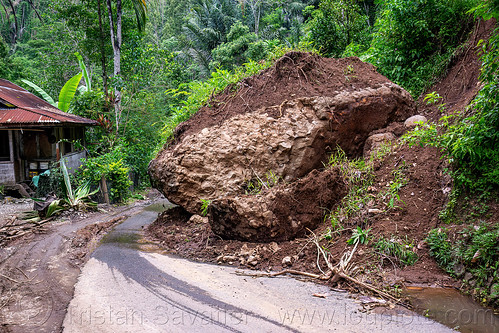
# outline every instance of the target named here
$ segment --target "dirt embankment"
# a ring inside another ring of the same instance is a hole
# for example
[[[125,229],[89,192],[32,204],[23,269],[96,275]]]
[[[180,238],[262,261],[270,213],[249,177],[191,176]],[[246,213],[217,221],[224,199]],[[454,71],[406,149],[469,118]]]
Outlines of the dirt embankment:
[[[429,248],[425,241],[429,231],[442,225],[439,214],[446,204],[451,187],[451,180],[445,170],[448,166],[437,148],[413,146],[398,144],[381,161],[375,162],[372,171],[373,185],[368,188],[373,199],[366,203],[361,203],[359,212],[354,219],[340,220],[342,228],[329,233],[333,226],[326,222],[313,231],[315,235],[328,235],[328,239],[322,238],[320,245],[328,250],[328,257],[333,264],[338,263],[345,251],[352,248],[346,243],[358,225],[364,230],[369,229],[370,245],[360,245],[352,261],[357,265],[355,274],[359,280],[395,291],[400,285],[461,286],[458,282],[443,271],[429,254]],[[318,265],[326,266],[310,237],[299,238],[291,241],[264,243],[224,240],[213,233],[206,218],[193,217],[181,208],[165,212],[148,230],[148,237],[156,241],[173,253],[197,260],[275,271],[290,268],[320,274]],[[269,76],[265,82],[251,77],[241,83],[242,89],[233,94],[231,86],[223,94],[214,97],[210,103],[212,112],[198,112],[191,121],[180,126],[177,130],[177,144],[188,134],[219,123],[230,116],[232,112],[242,113],[250,111],[248,101],[258,101],[262,107],[266,101],[261,98],[261,93],[268,90],[267,80],[272,83],[276,98],[290,98],[302,91],[309,76],[302,71],[324,73],[323,63],[316,63],[314,68],[302,68],[296,65],[289,76],[272,76],[272,71],[279,71],[279,67],[267,70],[263,75]],[[488,39],[495,23],[490,21],[478,23],[467,45],[458,51],[447,73],[436,85],[430,88],[428,92],[437,91],[446,103],[446,114],[462,109],[469,104],[480,89],[478,79],[480,68],[476,45],[480,39]],[[372,243],[380,238],[397,240],[407,249],[417,254],[418,259],[414,265],[406,266],[373,248]],[[386,208],[382,194],[392,188],[397,176],[402,175],[405,183],[399,188],[395,207]],[[429,106],[423,101],[424,93],[418,101],[418,112],[434,122],[443,115],[436,106]],[[357,89],[355,79],[340,70],[336,75],[345,79],[342,83]],[[393,123],[387,129],[399,136],[405,131],[402,123]],[[279,66],[294,66],[293,59],[284,60]],[[339,286],[356,288],[356,286],[341,280]],[[380,130],[372,133],[383,133],[388,130]],[[318,80],[329,80],[326,75]],[[374,83],[378,79],[371,77]],[[318,94],[325,92],[313,91]],[[349,60],[334,60],[340,62]]]

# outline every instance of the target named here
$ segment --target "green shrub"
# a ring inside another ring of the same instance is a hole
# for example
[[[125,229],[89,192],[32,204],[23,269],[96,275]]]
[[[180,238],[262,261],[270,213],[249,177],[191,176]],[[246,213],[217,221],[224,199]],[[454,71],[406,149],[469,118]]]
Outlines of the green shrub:
[[[347,244],[352,245],[354,245],[358,243],[366,245],[369,241],[370,237],[369,236],[369,231],[372,229],[363,230],[360,226],[356,226],[358,227],[352,231],[352,235],[350,239],[347,240]]]
[[[466,277],[466,281],[471,288],[472,294],[483,302],[499,304],[499,303],[491,287],[499,282],[499,223],[489,227],[486,223],[482,223],[478,226],[470,226],[459,232],[453,240],[449,239],[447,229],[435,229],[430,232],[427,239],[431,254],[442,268],[452,275],[456,275],[461,278]],[[465,270],[455,269],[462,266]]]
[[[213,59],[209,66],[212,68],[217,68],[229,70],[233,69],[236,66],[240,66],[250,60],[259,61],[267,56],[268,51],[264,42],[258,39],[257,35],[249,31],[249,27],[237,21],[231,28],[227,36],[227,42],[221,44],[211,52]]]
[[[443,145],[448,153],[454,168],[454,178],[458,186],[475,190],[486,191],[499,188],[499,140],[499,91],[498,87],[499,81],[497,57],[499,57],[499,31],[497,28],[488,43],[481,43],[482,49],[481,60],[483,64],[480,79],[484,85],[472,104],[473,112],[472,116],[459,115],[442,137]]]
[[[63,198],[65,194],[65,188],[63,175],[61,170],[55,163],[50,166],[50,171],[39,176],[38,185],[35,192],[35,197],[39,198],[47,196],[50,193],[54,193],[57,198]]]
[[[348,55],[352,55],[354,49],[364,49],[363,45],[368,45],[370,40],[369,18],[364,14],[355,0],[324,0],[320,2],[319,9],[311,11],[312,7],[307,7],[305,11],[309,12],[312,18],[307,24],[308,34],[307,38],[312,44],[312,46],[319,50],[322,55],[330,57],[338,57],[342,55],[350,44]]]
[[[413,96],[417,97],[447,66],[455,48],[466,38],[466,33],[470,30],[472,21],[468,12],[476,1],[473,0],[387,0],[380,3],[380,14],[375,26],[375,31],[371,47],[362,58],[377,66],[378,71],[410,91]]]
[[[412,251],[413,247],[412,243],[406,241],[401,244],[401,240],[393,239],[388,240],[382,237],[374,245],[375,249],[382,254],[391,257],[395,259],[405,266],[409,265],[413,265],[418,259],[418,255]]]
[[[426,240],[428,244],[430,249],[430,253],[435,259],[439,265],[447,271],[451,273],[453,272],[452,265],[453,267],[454,259],[452,253],[453,246],[449,240],[446,229],[434,229],[430,231],[430,232]]]
[[[98,186],[103,176],[111,186],[108,190],[110,198],[113,202],[124,202],[130,197],[131,193],[130,188],[132,184],[129,178],[130,167],[125,163],[126,155],[123,146],[117,146],[109,152],[100,156],[86,159],[83,165],[80,167],[78,177],[81,182],[90,181],[93,186]]]

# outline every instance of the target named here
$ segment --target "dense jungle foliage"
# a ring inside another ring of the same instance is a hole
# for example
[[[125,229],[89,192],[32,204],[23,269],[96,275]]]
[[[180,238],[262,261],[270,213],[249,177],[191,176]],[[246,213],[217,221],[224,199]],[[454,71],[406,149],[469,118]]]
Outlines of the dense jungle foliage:
[[[118,180],[132,170],[142,187],[148,184],[147,165],[178,123],[193,114],[212,94],[241,79],[271,65],[272,61],[290,49],[310,50],[329,57],[356,56],[375,65],[380,72],[418,97],[446,69],[456,49],[469,35],[474,19],[497,17],[498,0],[466,0],[225,0],[110,0],[1,0],[0,17],[0,76],[35,92],[21,80],[26,79],[36,84],[52,96],[56,96],[65,82],[81,70],[75,52],[81,54],[90,78],[80,83],[88,88],[79,90],[70,105],[69,112],[97,120],[101,126],[90,129],[87,134],[89,160],[77,177],[82,181],[96,182],[102,174],[118,178],[115,182],[124,186],[116,196],[126,201],[128,182]],[[497,54],[497,32],[494,38],[483,46],[483,90],[477,98],[473,115],[466,117],[447,140],[448,150],[453,159],[459,184],[471,187],[479,178],[494,186],[499,185],[497,166],[498,161]]]

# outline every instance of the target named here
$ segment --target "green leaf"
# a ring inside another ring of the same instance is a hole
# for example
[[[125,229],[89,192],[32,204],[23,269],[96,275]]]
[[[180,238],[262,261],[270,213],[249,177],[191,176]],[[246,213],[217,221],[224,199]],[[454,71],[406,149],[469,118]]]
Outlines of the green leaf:
[[[21,80],[21,81],[31,87],[42,96],[42,98],[52,105],[56,107],[57,105],[53,98],[48,95],[44,90],[34,83],[28,80],[22,79]]]
[[[47,218],[52,216],[58,212],[64,210],[64,206],[63,208],[60,204],[61,200],[55,200],[51,202],[47,209],[46,218],[47,216]]]
[[[59,95],[59,99],[58,108],[63,111],[67,112],[69,108],[71,100],[72,100],[76,92],[78,86],[83,75],[84,74],[80,72],[67,81],[61,90],[60,94]]]
[[[71,184],[69,175],[63,158],[62,160],[61,158],[60,163],[61,168],[63,175],[64,181],[66,188],[66,193],[68,198],[70,202],[74,202],[74,197]]]
[[[88,74],[88,72],[82,56],[77,52],[75,52],[75,56],[77,57],[80,69],[82,70],[82,72],[85,82],[86,87],[86,91],[91,91],[91,80]]]
[[[145,0],[133,0],[134,11],[136,16],[137,22],[137,26],[139,31],[144,31],[147,17],[146,15],[147,9],[147,5]]]

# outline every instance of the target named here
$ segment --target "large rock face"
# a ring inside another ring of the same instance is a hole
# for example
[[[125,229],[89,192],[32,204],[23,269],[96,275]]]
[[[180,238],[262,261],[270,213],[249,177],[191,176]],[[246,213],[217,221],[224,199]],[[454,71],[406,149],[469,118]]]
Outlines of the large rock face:
[[[191,213],[200,213],[201,199],[213,200],[221,197],[242,194],[246,183],[257,176],[261,177],[270,170],[289,183],[321,166],[327,155],[338,145],[349,154],[355,154],[362,150],[364,142],[371,131],[385,126],[392,120],[410,112],[410,96],[399,87],[390,82],[375,89],[371,88],[348,93],[340,92],[335,97],[320,97],[302,98],[286,102],[280,105],[262,109],[257,112],[238,115],[226,121],[222,125],[204,129],[196,134],[185,137],[181,143],[161,152],[150,168],[151,174],[157,187],[171,201],[183,207]],[[271,108],[279,110],[281,116],[276,119],[268,115]]]
[[[293,222],[298,220],[292,217],[288,220],[290,232],[284,232],[284,220],[270,216],[276,213],[270,208],[272,194],[266,194],[261,197],[241,199],[249,180],[262,179],[270,171],[290,184],[305,176],[313,170],[321,167],[327,159],[327,154],[339,146],[349,154],[358,156],[362,154],[364,143],[371,131],[385,127],[392,121],[405,119],[414,113],[414,105],[411,97],[406,91],[375,72],[370,65],[364,64],[356,59],[351,60],[358,72],[354,78],[349,79],[344,69],[331,67],[334,74],[327,75],[318,70],[319,75],[299,62],[294,54],[296,65],[308,70],[302,79],[299,73],[303,72],[296,69],[300,84],[307,85],[306,90],[309,96],[298,97],[297,93],[288,93],[278,98],[266,84],[272,80],[273,84],[292,82],[291,78],[283,75],[282,64],[277,63],[275,71],[260,74],[261,87],[270,90],[261,92],[261,98],[274,102],[269,105],[262,104],[260,99],[253,101],[261,107],[253,110],[251,101],[247,100],[250,90],[237,92],[246,103],[239,113],[230,113],[231,108],[241,107],[230,99],[222,109],[212,113],[214,118],[219,117],[221,110],[230,115],[213,122],[209,109],[204,108],[192,119],[180,126],[177,140],[161,151],[150,164],[149,171],[154,185],[171,201],[183,207],[193,215],[201,212],[202,200],[212,200],[214,206],[210,210],[212,229],[223,236],[244,239],[280,239],[294,237],[304,226],[293,227]],[[238,226],[247,215],[266,215],[255,220],[254,229]],[[211,127],[199,128],[203,116]],[[314,74],[321,83],[320,87],[314,87]],[[342,60],[341,66],[353,67]],[[263,210],[256,207],[265,201]],[[284,87],[274,86],[277,92]],[[258,230],[266,235],[260,237]],[[200,129],[194,131],[195,125]],[[314,64],[319,62],[315,57]]]

